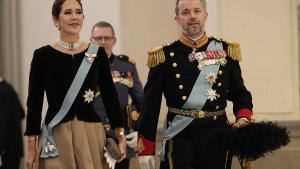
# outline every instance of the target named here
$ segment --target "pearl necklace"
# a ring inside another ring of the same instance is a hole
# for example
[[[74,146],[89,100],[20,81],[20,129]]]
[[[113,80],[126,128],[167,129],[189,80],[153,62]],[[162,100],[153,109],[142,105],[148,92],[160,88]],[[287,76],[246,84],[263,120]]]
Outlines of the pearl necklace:
[[[73,43],[68,43],[61,41],[63,40],[58,40],[57,42],[60,47],[70,50],[74,50],[80,46],[81,42],[80,40],[77,41]]]

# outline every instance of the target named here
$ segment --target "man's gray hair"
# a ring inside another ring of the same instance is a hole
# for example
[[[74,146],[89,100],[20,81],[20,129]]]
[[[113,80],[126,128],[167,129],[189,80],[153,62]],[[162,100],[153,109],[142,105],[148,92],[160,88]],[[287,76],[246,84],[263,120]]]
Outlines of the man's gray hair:
[[[92,32],[91,30],[92,34],[93,32],[96,27],[99,28],[106,28],[107,27],[111,29],[112,31],[113,36],[115,36],[115,32],[113,26],[109,23],[105,21],[101,21],[97,22],[92,28]]]
[[[180,0],[176,0],[175,10],[175,14],[178,15],[179,9],[178,10],[178,5]],[[207,5],[206,0],[201,0],[202,4],[203,4],[203,8],[206,9]]]

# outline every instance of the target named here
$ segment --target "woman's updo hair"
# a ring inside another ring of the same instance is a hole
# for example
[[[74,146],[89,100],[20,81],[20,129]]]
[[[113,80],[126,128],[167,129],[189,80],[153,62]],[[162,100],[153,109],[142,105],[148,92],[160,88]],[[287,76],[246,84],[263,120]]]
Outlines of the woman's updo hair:
[[[61,11],[62,6],[66,0],[55,0],[52,7],[52,16],[57,19],[59,18],[59,15]],[[80,5],[80,6],[82,10],[82,5],[81,0],[76,0]]]

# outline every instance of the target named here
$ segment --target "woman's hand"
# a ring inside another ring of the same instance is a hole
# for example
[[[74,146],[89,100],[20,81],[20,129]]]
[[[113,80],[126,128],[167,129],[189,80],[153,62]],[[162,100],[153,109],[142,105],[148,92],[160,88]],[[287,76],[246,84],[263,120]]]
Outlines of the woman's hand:
[[[36,158],[37,154],[37,150],[36,146],[37,140],[37,136],[28,136],[28,145],[27,158],[25,164],[26,162],[26,165],[27,169],[31,169],[33,168],[33,164]]]
[[[118,136],[119,145],[120,153],[121,151],[121,156],[120,160],[116,161],[118,162],[122,162],[121,161],[126,158],[126,139],[124,131],[124,128],[115,128],[116,135]]]

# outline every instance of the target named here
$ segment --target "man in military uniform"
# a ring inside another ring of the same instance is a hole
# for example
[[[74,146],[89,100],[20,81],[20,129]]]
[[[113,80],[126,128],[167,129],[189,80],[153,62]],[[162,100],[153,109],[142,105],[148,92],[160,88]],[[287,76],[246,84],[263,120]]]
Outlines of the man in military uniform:
[[[157,126],[161,103],[163,93],[168,107],[168,111],[163,131],[163,134],[160,169],[224,169],[226,161],[226,149],[221,145],[215,145],[210,141],[210,137],[214,132],[229,127],[228,121],[225,112],[226,105],[228,100],[233,102],[233,112],[236,118],[235,127],[239,127],[251,120],[252,112],[252,100],[251,93],[245,88],[239,64],[241,56],[239,44],[231,43],[211,37],[208,37],[204,29],[208,14],[206,8],[206,0],[176,0],[175,19],[182,29],[182,33],[180,39],[172,43],[155,48],[149,51],[148,65],[150,69],[147,83],[145,87],[141,122],[138,132],[138,152],[140,165],[142,169],[149,169],[155,167],[154,157],[155,153],[155,143]]]
[[[114,30],[111,24],[103,21],[96,23],[92,29],[91,41],[99,45],[104,47],[109,57],[109,63],[110,61],[112,75],[118,94],[120,102],[120,105],[123,110],[123,114],[125,121],[126,126],[125,130],[127,141],[127,158],[121,162],[116,164],[115,169],[129,169],[129,159],[136,156],[137,134],[137,126],[139,117],[139,113],[141,109],[142,98],[143,94],[143,88],[139,78],[137,70],[134,61],[127,56],[123,55],[116,55],[112,53],[113,47],[116,41]],[[102,123],[108,123],[105,108],[102,101],[101,92],[95,95],[97,98],[94,105],[96,111],[104,122]],[[133,104],[128,104],[129,102],[129,95],[131,98]]]

